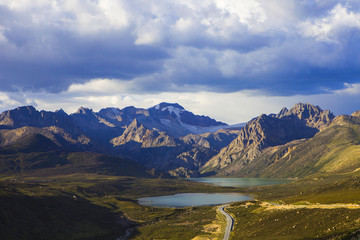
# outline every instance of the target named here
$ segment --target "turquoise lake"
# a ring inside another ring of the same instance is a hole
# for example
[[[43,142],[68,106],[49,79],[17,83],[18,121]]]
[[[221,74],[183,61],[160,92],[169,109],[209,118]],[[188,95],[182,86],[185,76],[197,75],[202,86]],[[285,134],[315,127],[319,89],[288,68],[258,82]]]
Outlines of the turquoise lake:
[[[260,186],[269,185],[275,185],[292,182],[291,181],[293,180],[285,179],[279,179],[259,178],[191,178],[188,180],[199,182],[213,184],[218,186],[231,187],[235,187],[244,188]]]
[[[251,200],[252,198],[244,194],[234,193],[182,193],[180,194],[169,195],[163,196],[150,197],[138,198],[139,204],[148,206],[157,207],[180,207],[201,206],[207,206],[224,204],[234,202]]]
[[[205,206],[218,205],[235,202],[251,200],[252,198],[246,194],[234,193],[184,193],[180,194],[162,196],[139,198],[139,204],[144,205],[156,207],[178,207],[201,206]],[[268,185],[275,185],[279,184],[288,183],[292,181],[287,179],[272,179],[250,178],[191,178],[190,181],[194,181],[199,182],[212,184],[220,186],[229,187],[234,187],[245,188]]]

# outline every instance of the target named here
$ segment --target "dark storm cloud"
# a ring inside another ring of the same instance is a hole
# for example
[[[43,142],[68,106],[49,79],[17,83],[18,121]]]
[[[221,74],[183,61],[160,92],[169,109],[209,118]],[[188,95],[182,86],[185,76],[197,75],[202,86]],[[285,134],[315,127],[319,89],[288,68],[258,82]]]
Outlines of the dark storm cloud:
[[[70,84],[87,81],[93,78],[115,78],[128,79],[145,74],[152,73],[159,70],[163,61],[169,56],[163,48],[144,45],[134,45],[134,39],[127,30],[118,32],[107,30],[98,35],[81,35],[62,26],[33,26],[27,16],[22,16],[22,12],[14,13],[5,7],[0,7],[0,26],[5,26],[3,32],[6,42],[0,42],[0,80],[2,84],[2,90],[43,90],[56,92],[67,89]]]

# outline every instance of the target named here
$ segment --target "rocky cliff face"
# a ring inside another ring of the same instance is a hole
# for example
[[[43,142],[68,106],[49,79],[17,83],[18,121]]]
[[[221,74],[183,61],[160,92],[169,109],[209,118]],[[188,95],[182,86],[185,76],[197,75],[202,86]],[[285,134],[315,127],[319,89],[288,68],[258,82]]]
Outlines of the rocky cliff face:
[[[332,121],[335,117],[329,110],[322,110],[319,106],[315,106],[310,104],[306,104],[301,103],[294,105],[289,111],[285,108],[282,109],[279,114],[276,115],[277,118],[284,119],[289,119],[293,118],[298,119],[303,122],[306,126],[314,128],[321,130],[329,126]]]
[[[147,129],[135,119],[134,119],[132,123],[128,126],[121,136],[114,138],[110,141],[114,147],[127,144],[132,142],[141,143],[141,148],[158,147],[166,146],[169,147],[174,147],[178,145],[176,141],[173,137],[168,136],[165,132],[160,132],[155,130],[151,130]]]
[[[234,140],[238,135],[240,131],[240,130],[225,129],[223,130],[219,130],[213,133],[195,134],[190,134],[179,139],[186,144],[191,145],[194,147],[203,147],[216,150],[220,150],[224,147],[230,144],[230,142]]]
[[[125,156],[130,157],[135,160],[139,161],[149,168],[154,168],[167,171],[172,175],[185,177],[198,176],[199,174],[198,170],[206,161],[219,152],[220,149],[230,143],[238,134],[239,130],[220,130],[214,133],[201,134],[197,135],[193,134],[180,138],[174,138],[168,135],[164,132],[160,132],[156,130],[150,130],[146,128],[135,119],[125,130],[122,135],[111,140],[114,148],[120,156]]]
[[[186,176],[194,176],[194,174],[198,174],[198,170],[210,159],[217,154],[218,154],[221,149],[226,146],[237,137],[240,131],[238,130],[220,130],[213,133],[197,134],[199,135],[190,134],[180,139],[186,147],[184,151],[176,156],[176,160],[178,168],[174,170],[184,172],[184,167],[192,172]]]
[[[317,132],[329,125],[334,118],[334,115],[328,111],[322,111],[319,107],[308,104],[297,104],[289,110],[285,108],[282,109],[279,114],[270,116],[262,115],[249,122],[240,132],[239,136],[227,146],[222,149],[217,155],[212,158],[203,166],[202,171],[207,172],[216,171],[227,167],[230,168],[232,164],[236,164],[238,169],[248,164],[252,161],[266,148],[285,144],[294,140],[313,137]]]

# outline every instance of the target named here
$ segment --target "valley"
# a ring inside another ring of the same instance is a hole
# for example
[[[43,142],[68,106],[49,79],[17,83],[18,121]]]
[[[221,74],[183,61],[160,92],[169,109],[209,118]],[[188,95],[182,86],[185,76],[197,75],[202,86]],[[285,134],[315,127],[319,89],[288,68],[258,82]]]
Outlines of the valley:
[[[351,115],[334,116],[331,112],[309,104],[298,104],[289,110],[284,108],[278,114],[260,115],[241,127],[228,125],[205,116],[199,116],[187,111],[178,104],[162,103],[148,109],[129,107],[123,109],[107,108],[94,113],[91,109],[80,108],[76,113],[68,115],[61,110],[54,112],[39,111],[32,107],[22,107],[4,112],[0,116],[0,202],[2,207],[0,217],[0,234],[7,239],[222,239],[226,228],[226,219],[216,208],[223,202],[209,203],[199,207],[194,204],[172,207],[159,207],[140,204],[139,198],[164,196],[178,194],[205,194],[203,198],[215,198],[213,194],[241,194],[251,197],[228,205],[225,210],[234,218],[234,227],[229,239],[356,239],[360,233],[360,148],[360,115],[357,111]],[[188,177],[203,177],[195,181],[189,181]]]
[[[0,240],[360,240],[360,0],[207,0],[203,1],[187,0],[0,0]]]

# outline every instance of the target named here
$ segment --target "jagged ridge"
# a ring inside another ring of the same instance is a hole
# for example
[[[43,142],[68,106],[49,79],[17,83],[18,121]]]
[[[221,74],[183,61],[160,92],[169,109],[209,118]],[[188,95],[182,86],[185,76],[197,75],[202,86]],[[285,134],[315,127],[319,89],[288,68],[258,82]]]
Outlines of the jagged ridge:
[[[324,128],[330,124],[334,116],[330,111],[323,111],[320,107],[309,104],[305,104],[299,103],[289,110],[283,108],[278,115],[273,114],[268,116],[264,114],[250,121],[240,132],[239,136],[225,148],[221,149],[220,153],[215,156],[204,165],[202,172],[207,172],[216,171],[227,167],[231,169],[230,163],[236,165],[236,169],[239,169],[243,166],[245,166],[255,159],[265,148],[284,144],[297,139],[310,138],[314,136],[319,130]]]

